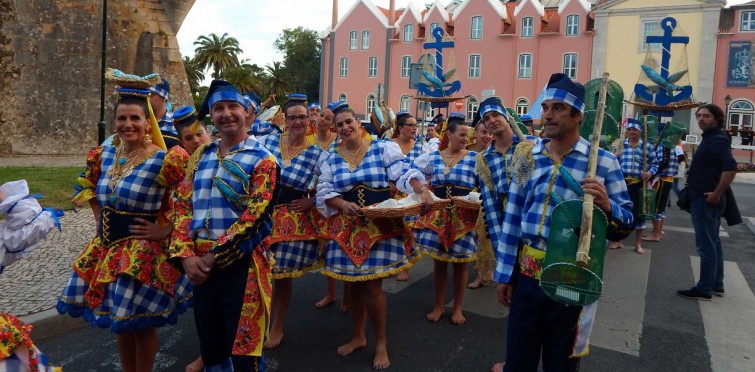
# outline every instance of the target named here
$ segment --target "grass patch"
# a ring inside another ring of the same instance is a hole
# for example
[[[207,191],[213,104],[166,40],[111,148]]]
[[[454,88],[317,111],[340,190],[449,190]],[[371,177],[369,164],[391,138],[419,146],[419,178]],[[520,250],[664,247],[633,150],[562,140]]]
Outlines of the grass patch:
[[[51,207],[66,210],[72,209],[73,205],[70,201],[73,195],[77,177],[85,169],[82,167],[0,167],[0,184],[10,181],[25,179],[29,186],[31,194],[41,194],[44,196],[38,200],[43,207]]]

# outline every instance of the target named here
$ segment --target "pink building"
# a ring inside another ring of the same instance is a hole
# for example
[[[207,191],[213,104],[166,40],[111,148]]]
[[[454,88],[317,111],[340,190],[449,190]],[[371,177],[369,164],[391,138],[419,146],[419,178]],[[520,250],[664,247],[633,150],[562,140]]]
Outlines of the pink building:
[[[722,9],[719,22],[718,43],[716,53],[716,64],[713,91],[713,103],[727,108],[727,125],[738,131],[745,127],[753,128],[755,112],[755,1]],[[735,138],[734,143],[739,145],[739,140]]]
[[[407,109],[414,112],[417,103],[410,98],[418,93],[409,86],[411,65],[418,63],[426,52],[422,46],[433,27],[442,27],[455,41],[456,78],[461,80],[462,86],[459,96],[468,96],[463,109],[468,117],[476,110],[484,91],[494,90],[507,106],[514,107],[521,113],[526,113],[552,73],[563,72],[583,83],[591,78],[591,59],[593,36],[593,21],[590,0],[525,0],[508,2],[496,0],[456,0],[445,6],[438,1],[429,6],[420,8],[413,4],[404,9],[395,9],[391,0],[389,9],[379,8],[369,0],[360,0],[339,20],[334,16],[333,23],[322,35],[321,102],[328,102],[346,98],[358,113],[367,114],[381,99],[396,111]],[[334,0],[335,16],[338,1]],[[453,103],[450,110],[457,111]]]

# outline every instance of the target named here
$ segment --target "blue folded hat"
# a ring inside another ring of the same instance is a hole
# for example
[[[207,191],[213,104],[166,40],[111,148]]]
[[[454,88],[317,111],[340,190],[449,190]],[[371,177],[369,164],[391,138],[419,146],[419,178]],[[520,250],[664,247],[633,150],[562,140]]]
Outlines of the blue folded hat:
[[[162,79],[161,82],[150,88],[150,92],[151,91],[158,95],[167,100],[169,98],[170,90],[171,90],[169,82],[165,79]]]
[[[566,74],[560,73],[554,73],[551,77],[548,83],[545,93],[543,97],[543,101],[549,100],[553,100],[562,102],[573,107],[583,113],[585,109],[584,99],[585,97],[585,89],[582,84],[572,81]]]
[[[642,131],[642,124],[639,120],[631,118],[628,118],[627,130],[628,129],[635,129],[640,131],[641,133]]]
[[[249,90],[244,96],[247,100],[249,104],[249,107],[254,108],[255,112],[259,112],[260,110],[261,103],[261,99],[253,90]]]
[[[482,101],[479,107],[478,111],[480,119],[484,118],[485,114],[492,112],[496,112],[504,116],[509,121],[509,113],[505,108],[500,97],[489,97]]]
[[[240,103],[248,112],[248,101],[238,90],[234,85],[226,81],[220,80],[213,80],[208,90],[206,97],[198,113],[197,119],[200,120],[204,119],[210,112],[210,110],[215,103],[222,101],[234,101]]]

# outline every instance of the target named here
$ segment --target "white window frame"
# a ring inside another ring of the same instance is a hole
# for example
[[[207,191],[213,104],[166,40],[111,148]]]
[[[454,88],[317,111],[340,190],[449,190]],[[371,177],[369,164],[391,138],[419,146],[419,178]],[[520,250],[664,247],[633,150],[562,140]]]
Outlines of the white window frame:
[[[411,73],[411,56],[403,56],[402,58],[401,71],[401,77],[409,77]]]
[[[377,57],[370,57],[368,60],[368,77],[377,77],[378,69],[378,64]]]
[[[475,16],[471,18],[471,22],[470,39],[475,40],[479,40],[483,38],[483,16]]]
[[[376,106],[376,98],[374,94],[370,92],[367,96],[366,105],[366,118],[369,118],[369,116],[372,112]]]
[[[639,31],[640,32],[639,47],[639,52],[646,52],[648,47],[653,52],[661,52],[661,44],[658,43],[648,44],[645,41],[647,36],[660,36],[663,32],[660,24],[661,18],[648,18],[641,20]],[[650,25],[655,24],[658,26],[656,28],[651,30]]]
[[[731,102],[727,111],[728,114],[726,119],[727,128],[735,128],[735,136],[739,136],[738,131],[743,127],[743,123],[749,123],[749,125],[744,125],[746,127],[752,128],[755,120],[755,107],[752,102],[742,99]]]
[[[361,37],[362,35],[361,49],[364,50],[368,50],[370,47],[370,32],[369,30],[365,30],[363,31]]]
[[[468,78],[480,78],[481,74],[481,54],[471,54],[469,57],[469,61]],[[476,60],[476,65],[475,63]]]
[[[358,45],[358,35],[357,31],[351,31],[349,35],[350,35],[350,39],[349,49],[352,50],[356,50]]]
[[[528,38],[533,36],[534,32],[534,19],[531,17],[522,18],[521,32],[520,36],[523,38]]]
[[[516,102],[516,108],[515,106],[516,111],[519,116],[526,114],[529,112],[529,106],[530,104],[527,98],[521,97]]]
[[[435,27],[440,27],[440,23],[431,23],[429,28],[430,32],[430,35],[432,35],[432,33]]]
[[[466,117],[469,118],[473,118],[474,116],[477,112],[479,108],[479,101],[476,97],[472,96],[471,96],[467,99],[466,106]]]
[[[349,62],[348,57],[343,57],[340,59],[339,66],[339,76],[342,77],[348,77],[348,68]]]
[[[562,72],[572,79],[576,79],[578,70],[578,53],[565,53],[563,56],[563,61]],[[570,61],[569,65],[566,64]]]
[[[404,29],[403,40],[405,42],[412,42],[413,40],[413,24],[408,24],[404,26],[403,31]]]
[[[741,11],[740,28],[740,32],[755,32],[755,11]]]
[[[518,56],[518,67],[517,78],[523,79],[527,78],[528,79],[532,77],[533,55],[528,53],[523,53]],[[523,62],[528,62],[527,66],[523,66]]]
[[[579,36],[580,19],[579,15],[573,14],[567,16],[566,29],[566,36]]]
[[[408,95],[402,95],[400,99],[399,110],[400,111],[409,111],[410,100],[410,96]]]

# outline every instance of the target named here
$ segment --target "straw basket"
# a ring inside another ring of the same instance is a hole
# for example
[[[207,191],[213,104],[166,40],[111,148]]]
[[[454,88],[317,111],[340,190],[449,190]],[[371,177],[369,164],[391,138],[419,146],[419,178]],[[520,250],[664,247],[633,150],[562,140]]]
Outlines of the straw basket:
[[[394,208],[382,208],[366,207],[361,210],[363,215],[367,218],[377,219],[378,218],[400,218],[419,215],[422,211],[422,203],[418,203],[402,207]],[[434,202],[430,207],[428,211],[436,211],[445,208],[450,203],[450,199],[441,199]]]
[[[481,207],[481,201],[471,201],[463,197],[457,196],[453,196],[455,197],[451,197],[451,200],[455,206],[466,209],[475,210],[479,210]]]
[[[116,69],[108,68],[106,72],[106,79],[112,82],[116,85],[123,88],[140,89],[147,89],[161,82],[161,79],[159,75],[155,73],[147,75],[143,77],[124,73]]]

